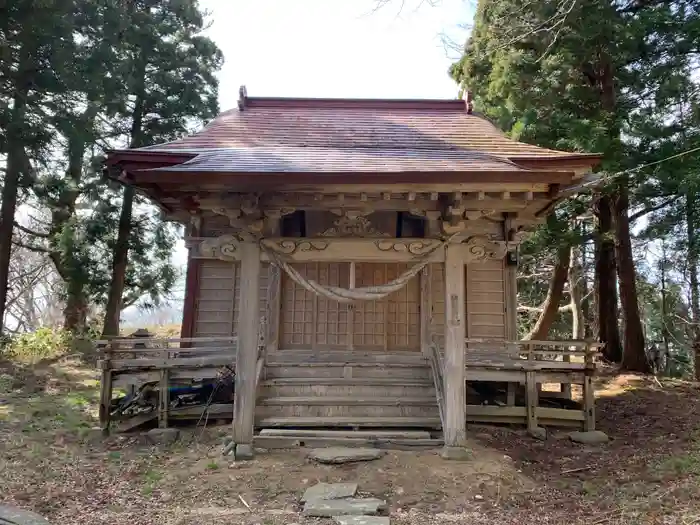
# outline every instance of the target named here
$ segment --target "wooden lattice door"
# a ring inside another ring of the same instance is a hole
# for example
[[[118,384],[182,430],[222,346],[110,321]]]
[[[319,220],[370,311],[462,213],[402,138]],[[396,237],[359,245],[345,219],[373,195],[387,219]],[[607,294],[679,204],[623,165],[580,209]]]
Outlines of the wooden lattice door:
[[[412,279],[403,289],[380,301],[361,301],[348,305],[317,296],[298,285],[285,275],[283,279],[282,293],[281,338],[282,348],[312,348],[374,350],[420,350],[420,286],[417,278]],[[294,266],[304,276],[324,284],[348,288],[351,284],[355,287],[360,287],[384,284],[395,278],[406,269],[406,265],[395,263],[307,263]]]

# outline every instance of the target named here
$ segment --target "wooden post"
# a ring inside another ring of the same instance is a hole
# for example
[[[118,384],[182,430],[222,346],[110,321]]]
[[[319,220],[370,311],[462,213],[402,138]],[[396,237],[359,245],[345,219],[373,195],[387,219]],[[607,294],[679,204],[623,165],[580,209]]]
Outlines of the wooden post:
[[[167,369],[160,369],[159,394],[158,417],[158,424],[159,428],[168,428],[168,416],[170,399],[169,398],[169,374]]]
[[[584,359],[585,363],[583,390],[584,418],[584,431],[595,431],[595,396],[593,382],[592,380],[595,369],[593,349],[589,342],[585,348],[585,355]]]
[[[444,434],[445,450],[442,456],[450,459],[464,459],[467,450],[461,449],[466,443],[466,384],[465,361],[465,264],[456,245],[448,245],[446,249],[445,272],[445,292],[446,296],[445,305],[446,314],[445,333],[445,362],[444,366],[445,414],[445,423]]]
[[[510,406],[515,406],[516,396],[516,383],[511,382],[507,382],[507,405]]]
[[[536,378],[536,372],[532,371],[528,371],[526,374],[526,403],[527,425],[527,430],[532,433],[535,432],[538,426],[537,419],[538,393]]]
[[[104,357],[101,362],[102,373],[101,374],[101,382],[99,414],[100,424],[102,431],[105,436],[109,434],[110,418],[112,391],[111,349],[111,343],[108,343],[104,352]]]
[[[241,244],[240,288],[238,318],[238,336],[233,417],[233,441],[236,445],[235,454],[236,459],[250,459],[253,455],[253,434],[256,393],[256,367],[258,348],[259,326],[259,282],[261,270],[260,248],[257,242],[245,242]]]
[[[572,390],[571,383],[562,383],[560,388],[562,397],[571,400],[572,398]],[[571,355],[565,354],[563,357],[563,362],[571,362]],[[573,346],[568,348],[574,348]]]

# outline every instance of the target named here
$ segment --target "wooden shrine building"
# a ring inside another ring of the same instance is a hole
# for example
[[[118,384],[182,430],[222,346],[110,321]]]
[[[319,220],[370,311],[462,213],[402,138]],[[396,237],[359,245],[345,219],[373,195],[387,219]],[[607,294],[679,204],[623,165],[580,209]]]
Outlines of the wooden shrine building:
[[[170,218],[185,224],[189,255],[181,342],[157,358],[117,359],[116,353],[105,359],[106,383],[135,382],[149,376],[168,383],[205,377],[207,363],[214,372],[225,362],[235,367],[234,436],[238,455],[247,456],[258,429],[369,428],[442,429],[445,447],[458,447],[464,443],[467,420],[572,425],[593,429],[592,360],[587,342],[518,342],[516,322],[516,272],[518,245],[527,231],[544,219],[554,202],[574,192],[599,159],[594,155],[554,151],[510,140],[462,100],[349,100],[248,97],[243,87],[237,108],[221,114],[201,131],[169,143],[108,153],[109,173],[159,204]],[[561,383],[565,393],[572,383],[584,385],[582,406],[576,410],[538,406],[538,390],[543,383]],[[472,381],[504,384],[504,400],[489,404],[472,401]],[[161,399],[161,422],[167,425],[168,404]]]

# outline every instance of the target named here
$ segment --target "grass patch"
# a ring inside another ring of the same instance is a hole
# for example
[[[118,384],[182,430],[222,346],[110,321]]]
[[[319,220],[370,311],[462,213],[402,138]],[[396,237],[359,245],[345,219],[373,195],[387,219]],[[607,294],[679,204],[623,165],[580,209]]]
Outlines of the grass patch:
[[[206,465],[206,469],[209,470],[217,470],[221,467],[215,461],[211,461]]]
[[[689,441],[683,452],[676,454],[665,459],[653,467],[660,473],[666,475],[689,476],[700,476],[700,431],[697,431]]]

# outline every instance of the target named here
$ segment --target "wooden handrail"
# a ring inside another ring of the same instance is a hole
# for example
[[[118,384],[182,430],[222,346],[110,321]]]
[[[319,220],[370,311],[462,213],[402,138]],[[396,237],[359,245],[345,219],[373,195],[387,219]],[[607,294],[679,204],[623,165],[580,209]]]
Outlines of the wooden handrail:
[[[428,356],[432,371],[433,378],[440,418],[443,429],[445,428],[445,407],[444,384],[444,378],[442,360],[438,346],[434,341],[428,346],[429,352],[429,356]]]

